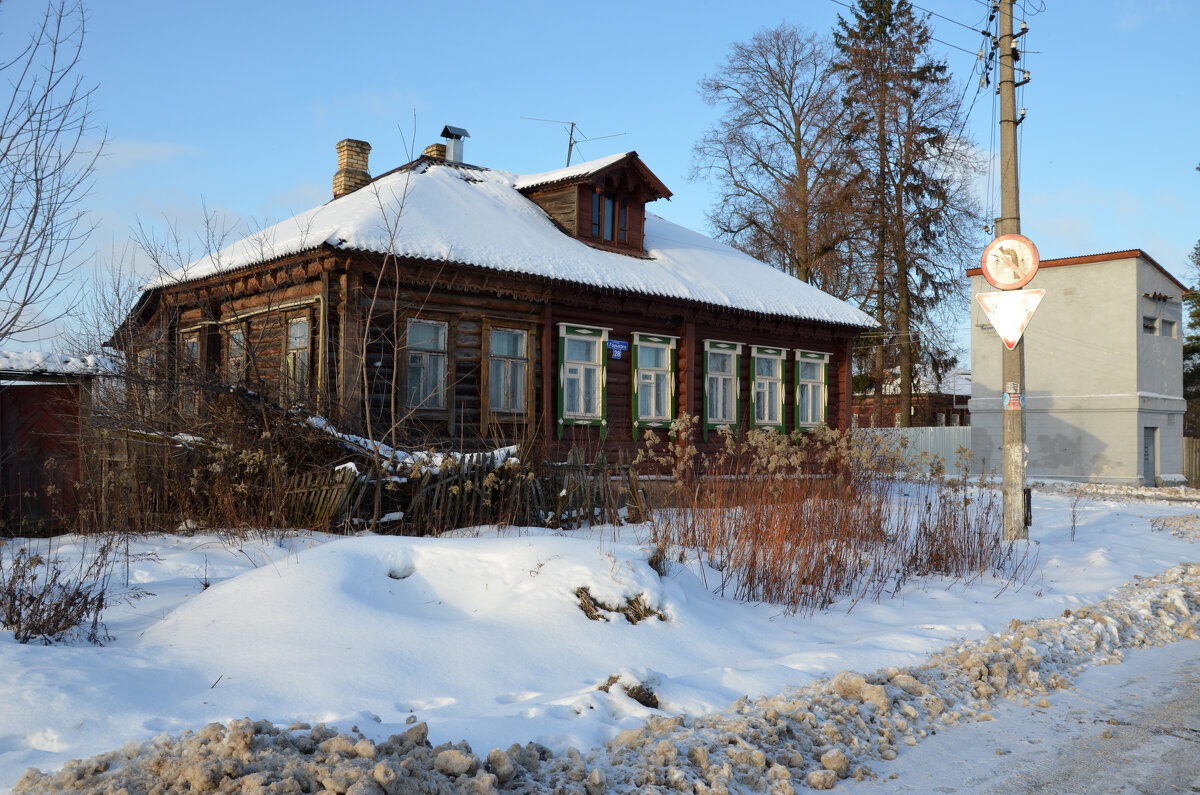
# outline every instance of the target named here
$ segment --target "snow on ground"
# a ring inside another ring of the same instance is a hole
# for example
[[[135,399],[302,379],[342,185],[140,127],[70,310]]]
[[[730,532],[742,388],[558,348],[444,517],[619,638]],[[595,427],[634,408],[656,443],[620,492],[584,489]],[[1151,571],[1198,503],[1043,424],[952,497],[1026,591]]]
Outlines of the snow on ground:
[[[557,751],[598,747],[653,715],[701,715],[726,709],[741,696],[768,696],[850,668],[859,672],[917,664],[948,644],[1005,630],[1011,619],[1048,618],[1099,600],[1134,577],[1156,575],[1179,562],[1200,560],[1195,538],[1200,502],[1133,502],[1116,490],[1090,498],[1056,492],[1035,494],[1034,573],[1019,588],[987,579],[965,586],[936,579],[908,582],[897,597],[879,604],[837,605],[812,617],[792,617],[769,605],[742,604],[710,591],[716,574],[679,566],[663,580],[647,564],[649,530],[643,526],[565,534],[526,529],[480,530],[478,537],[431,539],[313,536],[238,541],[212,534],[130,539],[129,558],[114,571],[115,590],[142,589],[142,598],[110,607],[104,619],[113,640],[106,645],[19,645],[7,631],[0,637],[0,790],[12,786],[28,766],[46,770],[132,742],[247,716],[281,724],[326,722],[379,741],[407,730],[414,719],[427,722],[432,743],[467,741],[479,752],[532,740]],[[592,622],[585,617],[574,595],[581,586],[608,604],[639,594],[667,620]],[[651,685],[661,702],[657,712],[634,702],[618,688],[600,692],[596,687],[619,673]],[[71,556],[78,539],[55,543],[54,555]]]

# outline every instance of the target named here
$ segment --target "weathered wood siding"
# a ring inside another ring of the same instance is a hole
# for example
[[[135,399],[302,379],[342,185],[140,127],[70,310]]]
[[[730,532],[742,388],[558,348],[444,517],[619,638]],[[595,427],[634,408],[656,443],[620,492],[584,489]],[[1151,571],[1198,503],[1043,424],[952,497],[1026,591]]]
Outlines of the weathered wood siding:
[[[589,454],[631,452],[635,444],[632,361],[628,353],[617,359],[606,349],[607,400],[606,433],[595,427],[565,426],[560,438],[557,429],[559,325],[563,323],[609,329],[609,339],[631,343],[635,332],[676,337],[676,409],[699,417],[703,411],[705,339],[743,344],[739,385],[740,426],[748,427],[753,379],[751,345],[785,348],[783,428],[794,428],[794,349],[828,353],[828,425],[850,426],[850,355],[856,329],[721,309],[475,267],[419,260],[387,260],[365,253],[344,254],[327,250],[303,255],[170,294],[147,327],[158,331],[145,337],[178,351],[180,329],[202,329],[207,336],[202,352],[209,372],[227,378],[228,332],[237,324],[246,331],[248,384],[277,399],[280,395],[288,318],[300,314],[310,321],[309,407],[332,419],[340,428],[404,447],[423,445],[473,449],[527,439],[538,439],[550,460],[562,460],[573,446]],[[444,408],[412,408],[405,405],[406,329],[414,318],[446,324],[447,388]],[[488,331],[496,327],[527,332],[527,411],[522,415],[502,415],[489,408]]]

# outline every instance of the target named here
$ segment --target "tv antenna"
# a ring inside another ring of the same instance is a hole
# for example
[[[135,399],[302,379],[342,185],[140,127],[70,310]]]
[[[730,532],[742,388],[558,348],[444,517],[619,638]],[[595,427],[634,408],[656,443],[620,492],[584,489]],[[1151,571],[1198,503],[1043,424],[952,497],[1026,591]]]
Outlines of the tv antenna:
[[[526,117],[522,116],[521,119],[552,123],[569,125],[568,136],[569,139],[566,162],[566,167],[570,165],[574,147],[578,143],[596,141],[625,135],[625,132],[603,136],[593,137],[588,137],[580,132],[580,137],[576,140],[577,123],[573,121],[554,120],[532,117]]]

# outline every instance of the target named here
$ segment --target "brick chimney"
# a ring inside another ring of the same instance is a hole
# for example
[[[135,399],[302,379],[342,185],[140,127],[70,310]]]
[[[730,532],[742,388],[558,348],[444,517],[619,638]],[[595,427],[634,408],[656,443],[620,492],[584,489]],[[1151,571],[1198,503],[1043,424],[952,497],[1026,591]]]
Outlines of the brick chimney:
[[[333,178],[333,194],[335,199],[365,186],[371,179],[368,169],[368,158],[371,147],[369,143],[354,139],[345,139],[337,143],[338,169]]]
[[[424,148],[423,155],[436,158],[445,159],[447,150],[445,143],[434,143]]]

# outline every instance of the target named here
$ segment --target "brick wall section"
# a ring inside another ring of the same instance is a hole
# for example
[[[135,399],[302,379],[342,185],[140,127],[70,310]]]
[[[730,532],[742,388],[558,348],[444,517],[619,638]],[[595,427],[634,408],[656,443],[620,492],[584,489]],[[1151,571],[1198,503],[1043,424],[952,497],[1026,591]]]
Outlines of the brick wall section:
[[[368,158],[371,147],[369,143],[354,139],[345,139],[337,143],[338,169],[333,178],[333,194],[336,198],[359,189],[368,183],[371,179],[368,168]]]

